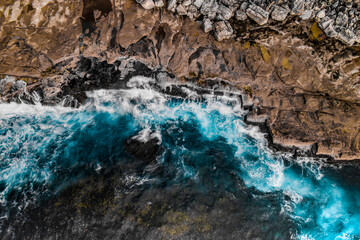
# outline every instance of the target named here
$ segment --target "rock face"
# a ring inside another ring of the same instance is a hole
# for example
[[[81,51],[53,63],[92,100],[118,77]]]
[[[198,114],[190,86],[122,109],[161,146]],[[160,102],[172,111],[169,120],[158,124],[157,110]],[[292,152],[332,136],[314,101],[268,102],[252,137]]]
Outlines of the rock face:
[[[21,101],[31,103],[38,100],[45,104],[61,104],[75,107],[82,103],[86,97],[83,93],[85,89],[108,88],[121,84],[117,79],[124,79],[134,74],[145,75],[152,74],[149,69],[166,72],[183,81],[190,81],[200,84],[206,84],[214,80],[220,80],[232,85],[244,94],[244,106],[249,109],[248,122],[266,122],[273,142],[288,146],[311,148],[318,154],[328,154],[338,159],[360,159],[360,82],[359,11],[358,1],[276,1],[224,1],[206,0],[184,1],[154,1],[137,3],[131,0],[112,1],[108,0],[42,1],[27,1],[14,0],[0,3],[0,95],[1,101]],[[152,10],[143,9],[143,5]]]

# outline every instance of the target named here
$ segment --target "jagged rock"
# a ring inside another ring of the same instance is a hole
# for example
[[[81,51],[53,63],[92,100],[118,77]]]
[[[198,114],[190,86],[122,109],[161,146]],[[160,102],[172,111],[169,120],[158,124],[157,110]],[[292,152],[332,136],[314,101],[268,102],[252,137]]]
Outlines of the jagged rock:
[[[204,1],[205,0],[195,0],[193,4],[197,9],[200,9]]]
[[[249,3],[247,2],[243,2],[240,7],[241,10],[245,12],[249,5]]]
[[[175,0],[169,0],[167,4],[167,9],[170,11],[175,12],[176,10],[177,5],[177,1]]]
[[[219,8],[219,4],[215,1],[211,8],[210,9],[210,10],[207,16],[209,19],[214,20],[218,14]]]
[[[238,2],[235,0],[220,0],[220,2],[227,6],[231,7],[232,6],[236,3]]]
[[[332,22],[326,27],[323,27],[324,31],[327,36],[336,38],[337,34],[337,33],[334,28]]]
[[[179,4],[176,9],[176,12],[180,15],[187,15],[187,12],[185,7],[181,4]]]
[[[200,13],[204,15],[208,15],[211,10],[212,12],[212,8],[216,1],[214,0],[204,0],[203,4],[201,6]]]
[[[342,28],[340,32],[338,32],[336,38],[348,45],[353,45],[355,42],[355,37],[356,37],[354,33],[350,30],[348,29]]]
[[[139,3],[144,9],[151,9],[155,7],[155,4],[153,0],[136,0],[138,4]]]
[[[207,18],[205,18],[203,22],[203,29],[205,33],[210,32],[213,28],[213,24],[211,20]]]
[[[192,4],[192,0],[184,0],[182,3],[183,6],[186,7]]]
[[[325,17],[325,10],[322,10],[318,12],[316,16],[317,19],[321,19]]]
[[[15,91],[18,90],[24,89],[27,85],[25,81],[19,80],[15,82],[12,86],[12,87]]]
[[[246,14],[253,20],[260,25],[263,25],[267,23],[269,17],[269,13],[260,7],[256,5],[252,4],[246,9]]]
[[[230,8],[229,8],[222,4],[219,4],[218,10],[218,14],[222,17],[219,18],[222,20],[229,20],[233,15],[233,10]]]
[[[188,8],[187,12],[187,16],[190,18],[196,18],[200,16],[200,14],[198,10],[194,5],[190,5]]]
[[[246,12],[240,9],[236,11],[235,14],[235,18],[240,21],[245,21],[247,18],[247,16]]]
[[[233,34],[233,30],[229,22],[225,21],[219,21],[221,22],[216,22],[214,26],[214,32],[215,38],[219,41],[221,41],[225,39],[229,39],[232,35]]]
[[[276,5],[273,10],[271,14],[271,18],[277,21],[281,21],[285,20],[288,14],[289,13],[287,9],[281,7]]]
[[[156,7],[160,7],[159,8],[164,6],[165,4],[163,0],[155,0],[154,3]]]

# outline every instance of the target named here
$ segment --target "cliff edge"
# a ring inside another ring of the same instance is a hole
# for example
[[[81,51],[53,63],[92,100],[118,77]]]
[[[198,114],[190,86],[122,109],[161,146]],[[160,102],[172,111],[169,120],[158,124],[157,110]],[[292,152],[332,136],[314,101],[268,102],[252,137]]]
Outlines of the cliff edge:
[[[323,1],[301,0],[276,1],[264,0],[245,1],[223,0],[171,0],[167,2],[159,0],[60,0],[5,0],[0,3],[0,92],[1,101],[21,101],[34,96],[41,96],[43,104],[53,104],[69,99],[70,94],[80,102],[84,100],[80,92],[86,90],[89,82],[100,87],[106,83],[105,79],[113,77],[114,61],[124,60],[124,66],[115,65],[117,69],[127,69],[130,59],[138,61],[153,71],[165,71],[182,81],[190,81],[202,86],[213,80],[221,80],[234,86],[246,96],[243,100],[249,111],[246,121],[253,123],[267,123],[273,143],[312,149],[318,154],[326,154],[340,160],[360,159],[360,61],[359,26],[360,6],[359,1],[331,0]],[[98,68],[96,74],[91,74],[90,69]]]

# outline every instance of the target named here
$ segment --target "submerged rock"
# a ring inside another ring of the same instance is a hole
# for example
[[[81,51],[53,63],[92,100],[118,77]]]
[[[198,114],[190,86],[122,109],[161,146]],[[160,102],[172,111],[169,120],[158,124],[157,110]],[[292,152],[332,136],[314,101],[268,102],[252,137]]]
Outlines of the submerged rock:
[[[131,138],[126,141],[124,145],[124,149],[130,154],[137,159],[142,161],[146,163],[149,163],[155,161],[161,149],[161,147],[159,143],[159,139],[154,136],[150,135],[145,137],[149,138],[147,139],[141,139],[137,136]]]

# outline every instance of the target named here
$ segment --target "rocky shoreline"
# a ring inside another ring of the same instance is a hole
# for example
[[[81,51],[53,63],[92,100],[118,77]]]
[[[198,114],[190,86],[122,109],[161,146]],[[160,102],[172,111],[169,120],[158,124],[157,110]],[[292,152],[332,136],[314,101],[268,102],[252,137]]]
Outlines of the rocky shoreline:
[[[152,9],[156,7],[165,7],[170,11],[181,15],[185,15],[192,19],[201,19],[202,25],[204,32],[208,32],[212,31],[218,42],[230,38],[235,34],[230,20],[233,18],[240,22],[244,22],[249,18],[261,26],[268,24],[271,20],[281,22],[287,19],[288,15],[299,16],[299,20],[307,20],[314,19],[327,36],[337,39],[348,45],[352,45],[360,42],[359,9],[360,4],[359,1],[337,1],[291,0],[282,0],[278,1],[264,0],[247,1],[225,0],[169,0],[165,5],[164,0],[136,0],[144,9]]]
[[[3,79],[0,84],[1,101],[7,102],[12,100],[33,103],[35,99],[42,99],[43,104],[57,104],[61,102],[66,106],[75,107],[85,99],[84,91],[101,88],[116,88],[121,79],[135,75],[153,76],[154,72],[203,86],[210,81],[223,81],[233,84],[244,97],[244,103],[250,110],[246,119],[247,123],[265,125],[274,145],[291,149],[302,148],[322,156],[326,155],[338,160],[360,160],[360,49],[358,41],[358,21],[352,23],[353,19],[358,19],[359,5],[358,1],[289,1],[254,1],[248,4],[243,17],[239,12],[246,2],[239,3],[210,1],[203,1],[205,14],[198,9],[200,15],[189,16],[196,1],[173,2],[175,8],[169,8],[171,1],[162,7],[160,1],[153,2],[154,8],[145,1],[140,3],[143,7],[133,1],[93,1],[89,0],[68,2],[47,0],[24,3],[16,0],[0,4],[0,73]],[[267,21],[258,19],[260,13],[268,16]],[[226,15],[225,8],[232,9],[232,14]],[[231,27],[232,34],[221,31]],[[333,28],[337,35],[330,33],[328,28]],[[181,14],[182,6],[186,10],[186,14]],[[311,11],[310,18],[303,17]],[[349,22],[343,21],[346,15]],[[280,14],[287,12],[285,18]]]

